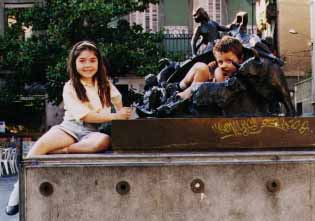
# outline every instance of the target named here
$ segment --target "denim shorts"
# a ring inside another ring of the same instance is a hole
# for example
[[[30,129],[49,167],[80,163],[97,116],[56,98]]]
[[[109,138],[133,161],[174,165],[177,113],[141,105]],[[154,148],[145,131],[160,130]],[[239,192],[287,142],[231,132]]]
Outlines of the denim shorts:
[[[65,120],[60,124],[55,126],[73,137],[78,141],[82,140],[84,137],[91,133],[95,132],[99,132],[98,128],[100,124],[96,124],[86,123],[79,121]]]

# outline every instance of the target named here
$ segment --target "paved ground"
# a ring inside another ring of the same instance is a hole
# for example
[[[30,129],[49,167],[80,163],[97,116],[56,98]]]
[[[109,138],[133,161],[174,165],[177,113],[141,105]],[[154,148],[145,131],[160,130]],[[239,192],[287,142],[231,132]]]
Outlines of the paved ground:
[[[14,216],[7,216],[4,211],[10,193],[13,188],[13,184],[16,182],[17,178],[16,176],[12,176],[8,177],[0,177],[0,221],[17,221],[19,220],[19,216],[18,214]]]

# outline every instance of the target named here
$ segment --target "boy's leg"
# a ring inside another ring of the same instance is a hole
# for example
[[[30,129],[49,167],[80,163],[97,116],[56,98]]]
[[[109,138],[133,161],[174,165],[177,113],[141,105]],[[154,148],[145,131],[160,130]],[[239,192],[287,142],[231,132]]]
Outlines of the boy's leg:
[[[195,82],[201,78],[202,78],[203,82],[209,80],[209,69],[207,65],[205,63],[197,62],[198,63],[194,64],[185,76],[180,82],[179,84],[181,89],[183,89],[183,90],[187,88],[194,82]]]
[[[189,71],[185,77],[181,82],[188,82],[188,80],[191,81],[188,87],[183,91],[177,94],[183,99],[188,99],[190,98],[192,94],[191,91],[191,87],[193,83],[198,83],[205,82],[209,81],[210,75],[209,69],[207,65],[203,63],[196,63]]]
[[[210,80],[210,74],[208,65],[207,65],[203,63],[196,63],[199,64],[196,68],[194,77],[192,83],[199,83],[206,82]]]

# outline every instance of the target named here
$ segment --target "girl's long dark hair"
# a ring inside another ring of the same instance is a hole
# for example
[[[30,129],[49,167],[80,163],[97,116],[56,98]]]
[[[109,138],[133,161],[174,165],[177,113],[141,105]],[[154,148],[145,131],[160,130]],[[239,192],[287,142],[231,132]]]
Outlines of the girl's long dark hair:
[[[88,102],[89,100],[86,94],[86,90],[80,80],[80,75],[76,68],[76,60],[82,51],[86,50],[93,51],[98,61],[98,68],[96,73],[93,77],[93,82],[97,81],[98,89],[98,93],[103,107],[106,106],[108,107],[112,105],[111,100],[110,89],[110,85],[109,81],[107,77],[107,70],[105,66],[100,52],[94,43],[87,41],[80,41],[74,45],[69,55],[68,59],[67,70],[71,81],[78,97],[82,102]]]

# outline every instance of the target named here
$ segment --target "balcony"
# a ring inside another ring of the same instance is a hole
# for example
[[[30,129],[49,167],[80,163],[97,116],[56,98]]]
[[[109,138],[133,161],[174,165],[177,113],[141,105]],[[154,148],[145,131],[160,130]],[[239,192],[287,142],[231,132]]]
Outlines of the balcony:
[[[295,105],[297,112],[298,115],[306,114],[310,114],[313,113],[313,106],[312,104],[315,99],[313,98],[312,97],[312,78],[308,78],[295,84]]]

